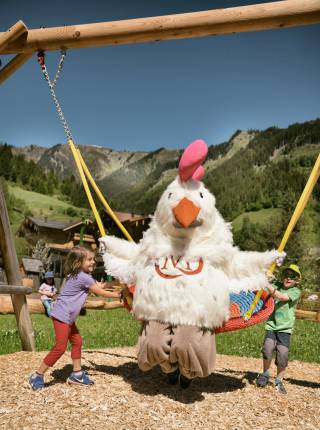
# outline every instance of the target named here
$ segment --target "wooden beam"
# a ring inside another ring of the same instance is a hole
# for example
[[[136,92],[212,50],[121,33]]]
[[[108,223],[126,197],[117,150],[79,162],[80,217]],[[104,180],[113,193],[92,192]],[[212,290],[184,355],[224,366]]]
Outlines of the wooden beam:
[[[0,248],[7,280],[8,284],[15,285],[22,285],[22,280],[20,272],[18,260],[11,231],[9,219],[4,194],[0,186]],[[16,318],[19,333],[21,340],[23,350],[31,351],[35,351],[35,342],[33,329],[25,295],[12,294],[11,297]]]
[[[85,309],[96,310],[110,310],[123,307],[123,303],[117,301],[107,302],[103,300],[89,300],[85,304]],[[28,309],[31,314],[45,314],[44,306],[39,298],[27,298]],[[14,312],[13,306],[9,295],[0,295],[0,314],[13,314]]]
[[[8,78],[26,62],[33,54],[34,53],[28,53],[24,54],[19,54],[14,57],[9,63],[0,70],[0,85]]]
[[[310,321],[319,322],[320,322],[320,311],[309,311],[298,309],[295,310],[295,315],[297,319],[301,319]]]
[[[96,300],[88,299],[85,304],[85,309],[94,310],[110,310],[124,307],[122,302],[116,301],[107,302],[103,300]],[[45,314],[44,306],[39,298],[27,298],[28,309],[31,314]],[[297,309],[295,312],[296,318],[316,322],[320,322],[320,312],[308,311]],[[14,310],[10,296],[0,294],[0,314],[13,314]]]
[[[286,0],[238,7],[180,14],[128,20],[41,29],[28,30],[27,36],[11,43],[3,52],[7,54],[34,52],[40,50],[50,51],[65,48],[83,48],[121,44],[149,42],[164,40],[187,38],[271,29],[285,27],[320,23],[320,0]]]
[[[4,284],[0,284],[0,294],[30,294],[33,292],[32,288],[23,286],[24,285],[18,286],[8,285]]]
[[[103,300],[88,300],[85,304],[85,309],[98,310],[108,310],[113,309],[120,308],[124,307],[123,303],[122,303],[118,301],[113,301],[107,302]]]
[[[86,242],[92,243],[96,243],[96,241],[92,235],[87,235],[85,234],[83,238],[83,241]],[[80,235],[79,233],[75,233],[73,237],[74,240],[76,241],[80,241]]]
[[[16,24],[13,25],[10,29],[5,32],[0,34],[0,52],[6,48],[10,42],[12,42],[22,35],[28,31],[27,28],[23,22],[23,21],[19,20]]]

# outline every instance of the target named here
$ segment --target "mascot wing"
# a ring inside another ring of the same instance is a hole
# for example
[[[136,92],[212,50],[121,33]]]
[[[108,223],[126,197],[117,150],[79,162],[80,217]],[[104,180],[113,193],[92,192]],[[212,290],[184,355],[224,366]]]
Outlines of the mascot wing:
[[[136,266],[135,261],[139,253],[139,245],[132,242],[114,237],[115,236],[105,236],[99,239],[100,243],[100,252],[103,256],[104,263],[106,272],[124,283],[130,284],[135,283],[136,275]]]
[[[242,277],[241,279],[234,278],[230,278],[228,286],[230,293],[234,293],[238,294],[243,291],[245,292],[252,291],[256,291],[262,288],[265,288],[269,283],[266,274],[261,273],[255,275]]]
[[[234,248],[232,257],[226,265],[225,268],[226,273],[230,278],[229,289],[231,293],[239,293],[242,291],[252,291],[267,287],[269,284],[269,280],[267,274],[272,263],[281,263],[285,255],[285,253],[274,250],[262,252],[244,251]]]
[[[262,252],[250,251],[241,251],[238,249],[236,249],[231,263],[233,267],[234,272],[237,273],[237,276],[249,276],[260,273],[266,273],[272,263],[276,263],[277,265],[281,265],[284,258],[285,258],[286,254],[285,252],[280,252],[274,249],[274,250]]]

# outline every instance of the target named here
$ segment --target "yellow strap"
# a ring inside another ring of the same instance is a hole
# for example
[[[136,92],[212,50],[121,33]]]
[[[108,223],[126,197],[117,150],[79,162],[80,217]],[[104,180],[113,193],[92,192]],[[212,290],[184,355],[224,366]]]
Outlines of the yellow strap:
[[[283,251],[291,234],[308,202],[314,187],[316,184],[320,175],[320,154],[319,154],[308,180],[297,204],[293,214],[278,248],[279,253]],[[256,295],[248,311],[245,313],[244,318],[246,320],[250,320],[252,313],[261,297],[264,289],[260,289]],[[268,270],[271,275],[274,271],[276,266],[274,262]]]
[[[114,213],[95,182],[80,152],[79,148],[76,148],[79,159],[81,163],[81,166],[88,179],[100,200],[107,211],[124,235],[129,241],[133,241],[133,240],[129,233],[125,228],[117,217]]]
[[[73,141],[69,138],[68,142],[75,160],[78,171],[83,185],[90,205],[96,220],[101,236],[104,236],[106,233],[102,223],[102,221],[97,209],[90,190],[88,184],[87,180],[84,173],[80,159],[78,155],[78,152]]]

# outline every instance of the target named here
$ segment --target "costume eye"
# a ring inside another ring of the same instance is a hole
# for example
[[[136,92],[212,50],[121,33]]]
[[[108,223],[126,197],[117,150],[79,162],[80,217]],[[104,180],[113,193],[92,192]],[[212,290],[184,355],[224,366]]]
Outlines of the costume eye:
[[[200,192],[200,197],[203,198],[204,197],[202,192]]]
[[[172,195],[171,191],[168,195],[168,199],[170,199]]]

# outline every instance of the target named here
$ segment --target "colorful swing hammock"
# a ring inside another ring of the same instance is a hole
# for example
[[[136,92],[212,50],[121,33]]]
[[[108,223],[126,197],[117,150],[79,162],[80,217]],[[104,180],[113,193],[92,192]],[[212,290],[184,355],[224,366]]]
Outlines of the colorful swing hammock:
[[[256,296],[257,292],[252,291],[246,292],[243,291],[238,294],[232,293],[230,295],[230,318],[222,326],[215,329],[216,333],[228,332],[246,328],[266,321],[272,313],[274,309],[274,301],[272,297],[268,295],[266,291],[263,292],[260,298],[252,311],[252,315],[249,319],[245,319],[245,315],[249,310]],[[123,299],[124,307],[130,312],[132,308],[133,295],[135,291],[135,285],[129,285],[128,287],[129,295]]]
[[[233,331],[246,328],[266,321],[272,313],[274,309],[274,301],[272,297],[268,295],[266,291],[263,292],[252,312],[252,316],[248,319],[245,319],[245,315],[249,310],[256,296],[257,292],[242,292],[238,294],[230,294],[230,319],[224,323],[222,327],[217,328],[214,332],[219,333]]]
[[[45,56],[44,52],[38,52],[38,61],[41,67],[44,77],[48,84],[50,92],[72,153],[89,202],[99,228],[101,236],[106,235],[100,216],[98,212],[89,187],[88,182],[89,181],[96,194],[111,217],[115,222],[128,240],[132,240],[131,236],[116,216],[99,189],[83,159],[79,149],[74,142],[69,128],[54,90],[61,71],[66,54],[64,50],[61,53],[61,57],[54,80],[51,81],[45,63]],[[216,333],[220,333],[229,331],[233,331],[249,327],[267,320],[273,311],[274,307],[274,299],[261,289],[257,293],[253,292],[244,292],[230,295],[230,319],[226,321],[222,327],[216,329]],[[320,175],[320,153],[298,202],[278,249],[279,253],[283,251],[288,240],[309,199],[313,189]],[[132,299],[132,295],[124,300],[124,306],[129,310],[131,309]],[[275,268],[275,263],[269,268],[269,273],[272,274]]]

